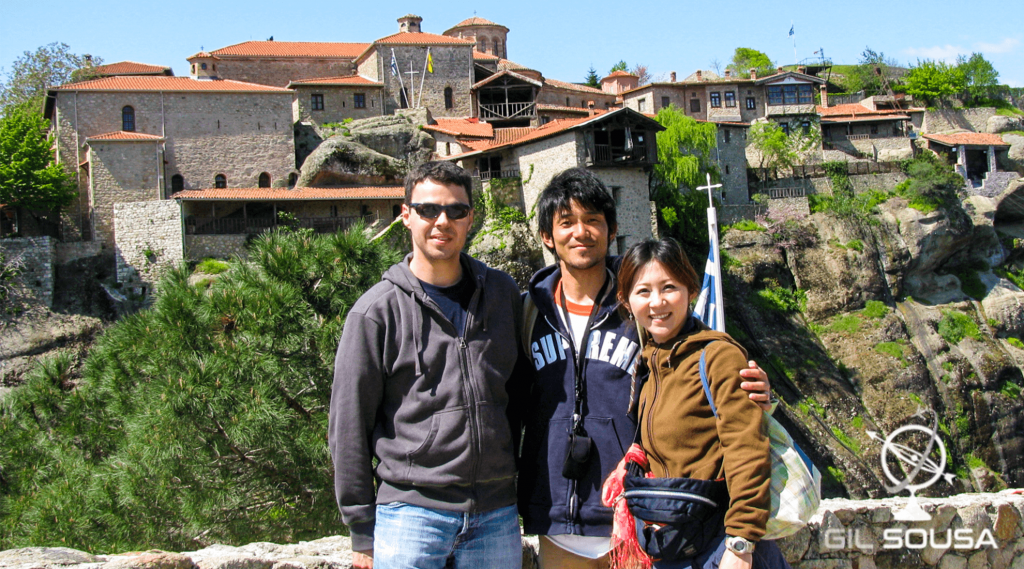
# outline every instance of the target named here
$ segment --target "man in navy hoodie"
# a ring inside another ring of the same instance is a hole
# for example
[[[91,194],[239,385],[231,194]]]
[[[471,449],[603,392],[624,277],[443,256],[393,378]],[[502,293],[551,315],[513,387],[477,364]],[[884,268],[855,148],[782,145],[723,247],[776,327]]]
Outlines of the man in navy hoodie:
[[[616,308],[616,280],[619,258],[607,256],[617,230],[615,204],[604,184],[587,169],[573,168],[556,176],[541,194],[536,207],[541,237],[546,247],[557,256],[557,263],[534,274],[527,292],[538,310],[526,350],[537,373],[529,395],[531,406],[524,416],[525,431],[518,487],[519,507],[526,534],[540,534],[540,569],[607,568],[612,511],[601,504],[601,484],[633,442],[636,425],[627,413],[632,375],[639,349],[636,327],[621,318]],[[768,377],[751,361],[751,367],[740,374],[754,381],[743,383],[753,399],[767,406]]]

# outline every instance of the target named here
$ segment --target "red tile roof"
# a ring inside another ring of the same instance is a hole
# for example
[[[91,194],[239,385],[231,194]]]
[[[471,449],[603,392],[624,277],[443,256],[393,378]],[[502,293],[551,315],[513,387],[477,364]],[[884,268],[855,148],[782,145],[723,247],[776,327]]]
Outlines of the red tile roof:
[[[277,201],[334,200],[371,199],[404,199],[405,191],[403,186],[366,186],[362,187],[319,188],[311,187],[298,187],[293,189],[281,188],[219,188],[181,191],[172,195],[171,199],[194,200],[230,200]]]
[[[996,134],[963,132],[965,133],[945,134],[946,135],[933,134],[921,134],[925,138],[948,146],[969,145],[996,146],[1010,146],[1000,136]]]
[[[475,45],[474,41],[423,32],[400,32],[377,40],[373,44],[389,44],[436,45]]]
[[[506,59],[499,59],[498,66],[498,70],[523,71],[536,71],[533,69],[528,67]]]
[[[478,144],[470,143],[465,145],[474,148],[472,152],[446,157],[447,160],[458,159],[467,155],[483,151],[493,151],[507,146],[516,145],[554,135],[586,122],[594,117],[584,117],[569,119],[557,119],[538,127],[529,127],[529,132],[522,136],[509,140],[496,140],[489,141],[485,144]],[[502,138],[511,138],[506,136]]]
[[[316,78],[297,80],[291,81],[288,85],[289,88],[293,86],[320,86],[343,85],[354,85],[383,86],[383,83],[374,81],[365,77],[355,75],[350,76],[343,76]]]
[[[424,126],[424,130],[431,130],[455,136],[465,136],[479,138],[490,138],[494,136],[494,130],[491,124],[487,123],[481,123],[477,119],[455,118],[447,118],[439,117],[435,119],[437,124]]]
[[[95,140],[98,141],[158,141],[164,140],[164,137],[148,134],[133,132],[119,131],[96,135],[88,136],[86,142]]]
[[[638,76],[629,72],[621,70],[616,71],[611,73],[603,79],[618,77],[631,77],[638,78]]]
[[[246,56],[269,57],[327,58],[354,59],[370,46],[366,43],[316,42],[253,41],[248,41],[218,49],[211,52],[215,56],[242,57]]]
[[[51,90],[76,91],[201,91],[227,92],[252,91],[274,93],[292,93],[288,89],[224,79],[204,80],[199,80],[188,77],[151,76],[115,76],[74,83],[66,84],[51,88]]]
[[[544,82],[552,87],[589,93],[608,95],[610,94],[589,86],[570,83],[552,79],[545,79]]]
[[[171,67],[146,64],[130,61],[123,61],[97,66],[93,70],[95,74],[103,76],[124,75],[169,75],[171,72]]]
[[[583,113],[590,113],[588,108],[564,106],[547,104],[537,104],[537,109],[540,110],[564,112]]]
[[[816,106],[819,115],[823,117],[832,116],[850,116],[873,115],[902,114],[903,110],[886,109],[876,110],[872,110],[858,103],[844,104],[826,107]]]
[[[499,25],[488,20],[474,16],[463,21],[453,26],[453,30],[455,28],[467,26],[488,25]]]
[[[473,54],[474,60],[488,61],[501,60],[498,56],[479,51],[474,49]]]
[[[506,144],[520,139],[528,135],[533,131],[535,127],[513,127],[509,128],[495,129],[493,142],[497,144]]]
[[[189,61],[196,58],[209,58],[218,59],[217,57],[205,51],[202,51],[185,58]]]

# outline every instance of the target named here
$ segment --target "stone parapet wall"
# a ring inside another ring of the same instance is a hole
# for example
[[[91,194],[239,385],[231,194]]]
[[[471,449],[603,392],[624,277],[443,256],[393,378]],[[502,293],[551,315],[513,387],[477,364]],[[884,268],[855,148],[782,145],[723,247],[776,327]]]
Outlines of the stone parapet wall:
[[[0,239],[0,247],[7,262],[20,258],[21,270],[15,285],[20,289],[21,293],[30,303],[52,308],[54,287],[54,277],[55,241],[48,236],[5,239]]]
[[[923,131],[931,134],[951,132],[961,130],[976,132],[987,132],[987,120],[996,114],[996,108],[972,108],[970,109],[947,109],[929,110],[924,113]]]
[[[247,235],[185,235],[185,245],[184,259],[191,261],[199,261],[207,257],[220,258],[247,257],[246,243]]]
[[[150,202],[120,203],[114,205],[114,216],[117,281],[139,293],[150,290],[164,272],[183,262],[182,229],[180,206],[176,201],[163,200]]]
[[[73,262],[80,259],[97,256],[103,252],[104,247],[103,243],[97,241],[83,242],[57,243],[55,247],[56,255],[54,264],[61,265]]]
[[[966,494],[940,499],[920,499],[921,507],[932,519],[922,522],[900,522],[893,515],[907,506],[907,498],[856,501],[837,499],[824,501],[809,525],[793,535],[777,542],[793,569],[1018,569],[1024,568],[1024,496],[1005,494]],[[153,551],[106,555],[94,555],[68,548],[25,548],[0,552],[0,567],[19,569],[349,569],[351,565],[351,543],[349,537],[333,536],[313,541],[282,545],[262,542],[236,547],[216,544],[194,552],[173,553]],[[523,569],[535,569],[537,565],[537,536],[523,536]]]

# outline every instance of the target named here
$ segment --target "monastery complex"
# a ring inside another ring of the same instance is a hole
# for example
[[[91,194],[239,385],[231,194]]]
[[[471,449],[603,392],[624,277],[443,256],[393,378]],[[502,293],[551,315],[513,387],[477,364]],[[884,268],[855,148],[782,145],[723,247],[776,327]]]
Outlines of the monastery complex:
[[[474,16],[438,34],[424,31],[418,15],[399,17],[397,33],[367,43],[250,41],[188,56],[189,77],[176,77],[167,66],[122,62],[96,67],[96,79],[50,87],[45,104],[58,161],[77,178],[79,198],[62,216],[60,241],[93,243],[116,254],[119,280],[143,291],[152,281],[149,266],[241,252],[246,237],[279,223],[284,213],[300,226],[333,231],[358,220],[391,222],[404,197],[400,176],[336,176],[327,183],[304,184],[306,160],[331,133],[346,134],[351,120],[401,118],[429,136],[433,158],[454,160],[472,173],[480,190],[498,178],[518,181],[507,202],[528,211],[552,176],[570,166],[588,167],[608,185],[620,207],[619,234],[613,253],[652,235],[649,175],[657,156],[655,134],[663,128],[652,118],[663,107],[674,106],[697,120],[716,123],[724,204],[739,207],[751,205],[751,172],[758,159],[747,143],[747,129],[757,121],[773,120],[789,132],[798,129],[819,131],[822,143],[808,162],[836,160],[883,162],[911,157],[924,112],[893,96],[829,105],[824,80],[805,68],[749,78],[698,70],[682,79],[640,84],[637,77],[621,70],[601,79],[599,89],[549,78],[540,71],[508,60],[508,27]],[[956,156],[965,176],[995,171],[995,154],[1003,145],[998,136],[978,134],[958,141],[932,141]],[[772,188],[772,198],[804,194],[801,188]]]

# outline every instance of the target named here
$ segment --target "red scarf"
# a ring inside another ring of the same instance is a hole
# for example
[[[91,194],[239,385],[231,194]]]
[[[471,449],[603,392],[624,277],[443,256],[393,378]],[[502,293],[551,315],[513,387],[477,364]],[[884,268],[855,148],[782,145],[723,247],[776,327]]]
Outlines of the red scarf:
[[[611,546],[610,557],[611,569],[649,569],[653,566],[651,559],[640,547],[636,532],[636,523],[626,504],[623,494],[624,489],[623,484],[626,473],[626,461],[634,461],[646,470],[649,462],[644,451],[638,444],[633,444],[622,459],[603,484],[602,491],[602,503],[607,507],[613,508],[613,528],[610,542]],[[654,475],[648,471],[646,476],[650,478]]]

